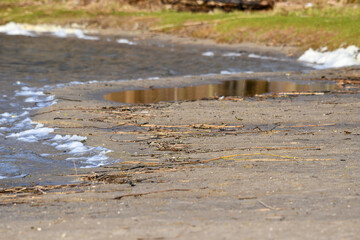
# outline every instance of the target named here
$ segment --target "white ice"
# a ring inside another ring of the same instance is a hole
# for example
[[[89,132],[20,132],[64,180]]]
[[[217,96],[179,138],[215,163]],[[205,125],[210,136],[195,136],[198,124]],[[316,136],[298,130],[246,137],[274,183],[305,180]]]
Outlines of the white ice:
[[[81,39],[90,40],[99,40],[99,37],[93,36],[89,36],[84,34],[84,32],[78,29],[77,28],[74,32],[74,34],[77,38]]]
[[[108,156],[105,155],[110,151],[103,151],[101,152],[97,155],[91,157],[87,159],[87,162],[91,163],[98,162],[102,162],[108,159]]]
[[[52,33],[53,36],[60,38],[64,38],[68,37],[68,35],[64,29],[59,29]]]
[[[212,57],[216,54],[213,53],[215,52],[209,51],[202,53],[202,56],[211,57]]]
[[[22,86],[21,91],[17,91],[15,92],[15,96],[41,96],[45,95],[43,91],[39,91],[39,90],[35,88],[23,87]]]
[[[44,102],[48,102],[54,100],[54,96],[49,96],[44,98],[34,97],[29,97],[24,100],[24,102],[33,103]]]
[[[233,70],[235,71],[227,70],[224,70],[220,71],[221,76],[222,75],[226,75],[238,73],[254,73],[251,71],[239,71]]]
[[[84,145],[84,144],[80,142],[76,141],[72,141],[70,142],[69,142],[56,146],[56,149],[61,150],[70,150],[69,154],[83,154],[92,149]]]
[[[150,80],[157,80],[161,78],[158,77],[150,77],[146,79]]]
[[[231,53],[226,53],[221,56],[226,57],[239,57],[243,55],[240,53],[235,53],[229,52]]]
[[[36,103],[36,106],[29,107],[25,107],[22,109],[27,110],[33,110],[45,107],[50,106],[56,103],[56,100],[54,100],[54,96],[50,95],[51,96],[45,96],[45,93],[41,90],[45,90],[45,87],[41,89],[42,88],[34,88],[28,87],[24,86],[26,87],[22,87],[20,91],[19,90],[15,91],[15,96],[22,96],[27,97],[24,101],[24,102],[29,103]]]
[[[0,27],[0,32],[3,33],[10,35],[17,35],[34,36],[32,37],[39,36],[34,33],[42,34],[45,33],[49,33],[56,37],[63,38],[69,37],[70,36],[74,36],[80,39],[91,40],[99,40],[99,37],[86,35],[82,30],[74,28],[64,28],[60,26],[43,24],[38,25],[22,24],[11,22],[5,25],[1,26]]]
[[[86,162],[92,164],[91,166],[87,166],[84,168],[95,167],[96,167],[104,165],[106,160],[110,159],[109,158],[106,154],[113,151],[103,148],[102,148],[103,150],[98,153],[98,154],[86,159]],[[98,151],[101,147],[97,147]]]
[[[0,124],[4,124],[5,123],[7,124],[15,122],[17,120],[19,116],[17,114],[5,112],[6,113],[0,114],[1,119],[0,117]]]
[[[1,116],[5,118],[7,118],[13,116],[13,114],[6,112],[1,114],[0,115]]]
[[[87,137],[84,137],[76,135],[71,135],[73,136],[68,135],[62,136],[57,134],[52,140],[53,141],[58,141],[56,142],[63,141],[83,141],[87,139]]]
[[[9,138],[17,138],[17,140],[27,142],[37,142],[45,137],[47,137],[50,133],[54,132],[54,128],[42,127],[43,126],[39,124],[33,129],[27,130],[17,133],[13,133],[7,136]]]
[[[222,70],[220,73],[220,74],[225,75],[231,74],[234,73],[226,70]]]
[[[267,60],[283,61],[285,61],[284,59],[276,58],[277,57],[263,56],[255,54],[249,54],[248,57],[251,58],[255,58]]]
[[[127,39],[119,39],[118,38],[117,43],[124,44],[132,45],[136,45],[138,44]]]
[[[77,160],[82,162],[84,167],[93,167],[106,164],[105,160],[109,159],[106,154],[112,151],[100,146],[96,147],[86,146],[83,142],[88,138],[83,136],[73,135],[54,135],[53,133],[55,129],[46,127],[42,124],[35,123],[28,117],[29,111],[25,111],[21,113],[4,112],[0,114],[0,136],[7,138],[13,138],[24,142],[33,143],[42,142],[42,143],[53,147],[58,150],[66,151],[64,154],[74,155]],[[37,109],[55,104],[54,96],[45,94],[44,91],[48,91],[55,88],[60,88],[66,86],[95,83],[100,82],[96,80],[91,81],[83,82],[76,81],[66,84],[46,85],[41,88],[22,86],[20,90],[15,91],[15,97],[21,97],[25,103],[32,103],[35,107],[27,108],[30,110]],[[40,155],[43,156],[49,156],[48,152]]]
[[[23,129],[28,127],[32,125],[30,124],[33,124],[33,121],[29,118],[25,118],[25,119],[15,124],[15,125],[11,128],[15,130],[16,129]]]
[[[24,29],[21,25],[11,22],[7,24],[6,25],[0,26],[0,33],[4,33],[8,35],[18,35],[29,36],[33,37],[36,36],[35,34],[31,33],[31,32]]]
[[[8,178],[9,179],[18,178],[22,178],[27,176],[29,174],[22,174],[20,175],[9,177],[4,176],[0,175],[0,179],[4,179]]]
[[[360,55],[358,47],[352,45],[345,48],[340,48],[336,50],[332,51],[327,51],[323,52],[319,51],[316,51],[311,48],[304,53],[298,60],[304,62],[314,64],[313,67],[317,69],[335,68],[356,65],[360,65]]]

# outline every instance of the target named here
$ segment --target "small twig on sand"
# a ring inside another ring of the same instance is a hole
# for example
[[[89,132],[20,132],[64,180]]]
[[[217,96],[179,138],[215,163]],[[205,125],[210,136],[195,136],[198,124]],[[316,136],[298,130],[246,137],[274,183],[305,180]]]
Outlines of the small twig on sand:
[[[236,148],[220,149],[216,149],[208,151],[206,152],[221,152],[226,151],[243,150],[259,150],[263,149],[268,151],[281,150],[300,150],[304,149],[313,150],[321,150],[321,147],[244,147],[240,148]]]
[[[125,197],[136,197],[152,194],[168,192],[179,191],[190,191],[193,189],[165,189],[167,190],[162,190],[150,192],[141,193],[127,194],[119,196],[114,198],[115,200],[119,200]]]
[[[244,200],[257,199],[257,197],[255,196],[246,196],[242,197],[240,196],[239,195],[238,200]]]
[[[269,209],[273,210],[277,210],[277,208],[275,208],[267,204],[260,200],[257,200],[261,205]]]

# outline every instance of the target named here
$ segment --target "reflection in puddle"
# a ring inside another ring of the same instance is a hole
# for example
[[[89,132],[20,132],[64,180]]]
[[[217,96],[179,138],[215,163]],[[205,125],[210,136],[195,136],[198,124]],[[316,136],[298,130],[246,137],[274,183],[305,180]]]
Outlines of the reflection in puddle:
[[[104,96],[105,100],[126,103],[154,103],[164,101],[200,100],[199,99],[226,96],[250,97],[258,94],[288,92],[304,92],[327,91],[335,90],[337,85],[329,84],[298,84],[293,82],[279,81],[251,80],[235,80],[233,81],[225,81],[219,84],[215,84],[176,88],[164,88],[115,92],[108,94]]]

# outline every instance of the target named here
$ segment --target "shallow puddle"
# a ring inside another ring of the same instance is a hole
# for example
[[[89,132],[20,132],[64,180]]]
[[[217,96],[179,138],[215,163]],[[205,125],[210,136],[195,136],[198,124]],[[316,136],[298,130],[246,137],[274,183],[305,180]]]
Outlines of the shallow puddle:
[[[234,80],[232,81],[225,81],[219,84],[214,84],[176,88],[164,88],[116,92],[110,93],[104,96],[105,100],[126,103],[154,103],[164,101],[174,101],[197,100],[206,98],[234,96],[247,97],[255,96],[257,94],[288,92],[305,92],[328,91],[335,90],[337,85],[325,83],[318,84],[300,84],[292,82],[282,81],[271,81],[271,82],[263,80]]]

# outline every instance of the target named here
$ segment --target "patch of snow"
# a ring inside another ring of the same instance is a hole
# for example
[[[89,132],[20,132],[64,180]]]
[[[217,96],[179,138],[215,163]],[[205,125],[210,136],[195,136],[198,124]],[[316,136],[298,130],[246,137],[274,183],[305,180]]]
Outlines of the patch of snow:
[[[87,139],[87,137],[84,137],[76,135],[71,135],[73,136],[68,135],[62,136],[57,134],[52,140],[53,141],[58,141],[56,142],[63,141],[83,141]]]
[[[56,146],[56,149],[61,150],[69,150],[69,153],[72,154],[83,154],[91,150],[89,147],[85,146],[84,145],[83,143],[76,141],[72,141]]]
[[[226,75],[234,73],[227,70],[222,70],[220,73],[220,74],[225,75]]]
[[[31,103],[46,102],[52,101],[54,100],[54,96],[49,96],[44,98],[34,97],[29,97],[24,100],[24,102]]]
[[[60,38],[64,38],[68,37],[68,35],[64,29],[59,29],[52,33],[53,36]]]
[[[43,91],[39,91],[39,90],[35,88],[23,87],[22,86],[21,91],[15,91],[15,96],[41,96],[45,95]]]
[[[254,73],[251,71],[240,71],[233,69],[235,70],[228,69],[230,70],[224,70],[220,71],[221,76],[222,75],[226,75],[240,73]]]
[[[0,116],[7,118],[12,116],[14,114],[11,114],[7,112],[0,114]]]
[[[255,58],[267,60],[283,61],[287,61],[286,60],[274,57],[267,56],[263,56],[255,54],[249,54],[248,57],[251,58]]]
[[[105,150],[103,151],[102,151],[98,154],[87,159],[87,162],[90,163],[94,164],[95,163],[100,163],[95,166],[98,166],[103,165],[105,160],[107,160],[109,157],[105,155],[110,152],[109,150]]]
[[[10,124],[16,121],[19,117],[17,114],[13,113],[10,113],[6,112],[2,114],[0,114],[1,119],[0,117],[0,124]]]
[[[0,179],[10,179],[19,178],[23,178],[27,176],[29,174],[19,174],[21,175],[11,176],[4,176],[0,175]]]
[[[146,79],[150,80],[157,80],[161,78],[158,77],[150,77]]]
[[[215,76],[218,74],[214,73],[209,73],[205,74],[201,74],[200,76]]]
[[[237,53],[229,52],[231,53],[226,53],[221,56],[226,57],[239,57],[243,55],[241,53]]]
[[[5,25],[1,26],[0,27],[0,33],[4,33],[8,35],[16,35],[29,36],[33,37],[37,36],[33,33],[24,29],[22,25],[17,24],[13,22],[11,22]]]
[[[99,37],[86,35],[82,30],[74,28],[64,28],[60,26],[43,24],[36,25],[26,24],[22,24],[11,22],[5,25],[0,26],[0,32],[9,35],[20,35],[36,37],[37,35],[34,33],[40,34],[49,33],[56,37],[63,38],[70,37],[68,36],[73,36],[80,39],[91,40],[99,40]]]
[[[93,36],[91,36],[85,35],[83,31],[78,29],[77,28],[74,32],[74,34],[77,38],[81,39],[90,40],[99,40],[99,37]]]
[[[335,68],[356,65],[360,65],[360,57],[359,48],[355,46],[350,46],[346,48],[340,48],[336,50],[324,52],[312,50],[311,48],[305,52],[298,60],[304,62],[312,64],[315,69],[320,69]]]
[[[12,129],[16,130],[23,129],[27,128],[33,124],[32,120],[30,118],[26,118],[22,120],[21,121],[16,123],[12,128]]]
[[[119,39],[118,38],[117,43],[131,45],[137,45],[137,43],[135,42],[133,42],[127,39],[125,39],[121,38],[123,39]]]
[[[39,124],[33,129],[27,130],[17,133],[13,133],[7,136],[7,138],[17,138],[17,140],[25,142],[38,142],[38,141],[43,139],[49,135],[50,133],[54,132],[54,129],[53,128],[43,127],[43,125]]]
[[[52,146],[58,150],[67,151],[65,152],[56,154],[73,156],[79,161],[80,167],[94,167],[107,164],[109,157],[106,156],[111,150],[98,146],[99,147],[86,146],[84,142],[87,138],[82,136],[74,135],[67,135],[63,136],[53,134],[55,129],[46,127],[42,124],[38,124],[34,122],[28,117],[29,113],[28,111],[15,113],[9,112],[0,113],[0,136],[2,137],[15,139],[19,141],[30,143],[36,143],[40,142],[45,145]],[[54,96],[45,94],[46,91],[67,86],[88,84],[100,82],[95,80],[84,82],[76,81],[66,84],[46,85],[40,88],[24,86],[20,81],[18,85],[16,85],[22,88],[14,92],[14,97],[22,99],[24,104],[31,104],[32,106],[24,109],[32,110],[42,108],[56,103]],[[48,153],[44,153],[40,156],[52,156]],[[24,107],[23,105],[19,105],[18,108]],[[8,178],[5,173],[5,178]]]
[[[202,56],[210,57],[214,57],[215,54],[213,53],[215,52],[209,51],[202,53]]]

